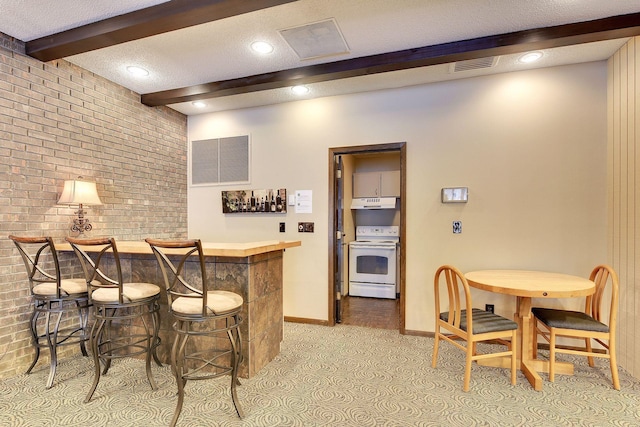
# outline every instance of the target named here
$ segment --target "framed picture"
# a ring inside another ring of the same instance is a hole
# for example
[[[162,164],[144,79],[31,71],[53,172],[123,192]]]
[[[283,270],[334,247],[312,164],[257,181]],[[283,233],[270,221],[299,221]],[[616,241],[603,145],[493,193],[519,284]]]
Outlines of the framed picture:
[[[244,190],[222,191],[222,213],[286,213],[286,189],[265,189],[263,190]]]

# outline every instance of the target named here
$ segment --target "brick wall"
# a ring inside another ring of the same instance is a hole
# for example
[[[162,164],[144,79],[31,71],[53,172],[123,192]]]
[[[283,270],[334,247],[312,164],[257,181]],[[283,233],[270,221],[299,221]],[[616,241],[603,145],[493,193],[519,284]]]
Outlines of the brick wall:
[[[8,235],[50,235],[61,242],[70,232],[74,209],[56,205],[64,180],[80,176],[96,182],[103,205],[87,208],[87,215],[94,227],[88,236],[111,235],[120,240],[139,240],[149,236],[164,238],[187,237],[187,139],[186,116],[165,107],[152,108],[142,105],[138,94],[62,60],[44,63],[24,55],[24,43],[0,34],[0,378],[24,373],[34,355],[28,336],[28,319],[31,309],[24,266]],[[47,357],[38,365],[47,368]]]

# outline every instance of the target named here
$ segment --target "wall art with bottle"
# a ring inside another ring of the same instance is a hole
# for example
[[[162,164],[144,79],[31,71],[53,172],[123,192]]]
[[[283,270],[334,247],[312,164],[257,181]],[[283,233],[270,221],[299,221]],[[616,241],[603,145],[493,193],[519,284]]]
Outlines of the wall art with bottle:
[[[265,189],[263,190],[244,190],[222,191],[222,213],[286,213],[286,189]]]

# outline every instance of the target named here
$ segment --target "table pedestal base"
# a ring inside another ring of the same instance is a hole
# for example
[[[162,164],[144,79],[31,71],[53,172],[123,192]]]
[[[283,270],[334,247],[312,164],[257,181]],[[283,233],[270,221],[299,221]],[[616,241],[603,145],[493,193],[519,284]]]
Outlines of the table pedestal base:
[[[528,360],[517,360],[521,370],[529,382],[537,392],[542,390],[542,379],[538,373],[540,372],[549,373],[549,361],[540,359],[532,359]],[[509,357],[501,357],[497,358],[483,359],[477,361],[477,365],[510,369],[511,365],[511,361]],[[556,374],[565,375],[574,375],[574,366],[572,363],[556,361],[555,368]]]

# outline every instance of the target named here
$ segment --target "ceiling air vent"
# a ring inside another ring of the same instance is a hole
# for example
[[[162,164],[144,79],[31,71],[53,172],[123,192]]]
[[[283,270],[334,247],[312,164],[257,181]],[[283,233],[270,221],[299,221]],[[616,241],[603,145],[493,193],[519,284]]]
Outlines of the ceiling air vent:
[[[278,31],[285,40],[296,53],[301,60],[305,60],[348,53],[349,49],[334,19],[327,20],[292,28],[282,30]]]
[[[476,59],[461,61],[451,64],[450,68],[450,72],[454,73],[467,71],[492,67],[496,65],[498,61],[498,57],[490,57],[480,58]]]

